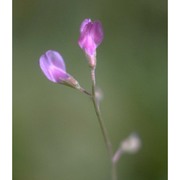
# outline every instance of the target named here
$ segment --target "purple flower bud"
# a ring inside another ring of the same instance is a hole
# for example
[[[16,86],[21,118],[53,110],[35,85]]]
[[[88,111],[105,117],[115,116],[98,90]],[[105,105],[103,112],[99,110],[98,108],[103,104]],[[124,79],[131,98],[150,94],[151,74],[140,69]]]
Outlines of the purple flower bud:
[[[56,51],[52,50],[49,50],[43,54],[39,59],[40,67],[45,76],[51,81],[55,83],[59,83],[64,84],[77,89],[79,88],[79,84],[71,75],[66,72],[66,67],[63,59],[61,55]]]
[[[94,58],[96,55],[96,49],[101,43],[103,39],[103,31],[102,26],[100,21],[96,21],[92,22],[91,19],[85,19],[82,23],[80,27],[80,36],[78,42],[79,46],[83,49],[89,58]]]

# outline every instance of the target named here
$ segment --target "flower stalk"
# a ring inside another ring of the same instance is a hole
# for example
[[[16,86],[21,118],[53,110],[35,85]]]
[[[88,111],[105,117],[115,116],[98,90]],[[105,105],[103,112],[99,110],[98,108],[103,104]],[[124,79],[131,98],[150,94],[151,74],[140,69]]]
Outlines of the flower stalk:
[[[110,162],[111,162],[112,170],[112,180],[117,180],[116,165],[117,164],[113,162],[113,153],[112,144],[107,131],[106,127],[102,118],[100,109],[99,104],[96,99],[96,83],[95,68],[92,68],[91,71],[92,87],[92,99],[96,114],[101,130],[101,131],[103,135],[104,140],[108,154]]]

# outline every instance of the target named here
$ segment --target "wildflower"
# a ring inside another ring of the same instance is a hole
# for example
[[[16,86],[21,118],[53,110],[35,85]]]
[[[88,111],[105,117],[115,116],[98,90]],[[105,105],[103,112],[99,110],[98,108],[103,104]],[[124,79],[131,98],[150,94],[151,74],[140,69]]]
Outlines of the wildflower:
[[[82,23],[80,27],[80,36],[78,41],[79,47],[83,49],[87,56],[89,61],[89,65],[92,67],[95,67],[96,65],[96,49],[101,43],[103,39],[103,29],[100,21],[96,21],[92,22],[91,19],[85,19]]]
[[[74,79],[71,75],[66,72],[66,67],[63,59],[59,52],[52,50],[48,50],[42,55],[41,56],[39,60],[40,66],[41,69],[44,74],[48,80],[53,81],[51,82],[63,84],[74,88],[79,89],[80,87],[78,81]]]

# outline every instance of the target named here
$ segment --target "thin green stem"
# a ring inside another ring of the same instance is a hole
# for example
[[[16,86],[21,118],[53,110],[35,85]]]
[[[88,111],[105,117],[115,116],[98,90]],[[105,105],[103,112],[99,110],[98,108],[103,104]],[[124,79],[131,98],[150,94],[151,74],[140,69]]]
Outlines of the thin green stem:
[[[110,140],[109,136],[104,123],[102,118],[100,108],[98,102],[97,104],[96,95],[96,83],[95,72],[95,68],[92,68],[91,71],[92,87],[92,99],[94,106],[95,110],[100,126],[103,136],[105,143],[108,153],[112,168],[112,180],[117,180],[116,165],[117,164],[113,162],[113,153],[112,144]]]
[[[117,180],[117,163],[116,163],[112,161],[112,180]]]

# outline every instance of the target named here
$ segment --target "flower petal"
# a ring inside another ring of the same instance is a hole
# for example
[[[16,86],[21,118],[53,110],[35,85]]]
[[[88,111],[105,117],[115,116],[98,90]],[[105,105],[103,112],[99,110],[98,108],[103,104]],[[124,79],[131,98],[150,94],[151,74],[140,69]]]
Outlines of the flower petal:
[[[82,23],[80,27],[80,36],[78,40],[78,42],[79,46],[83,49],[88,56],[95,56],[96,54],[96,48],[99,46],[103,39],[104,35],[103,36],[103,31],[102,26],[100,21],[96,21],[92,22],[91,19],[85,19]]]
[[[84,27],[89,23],[91,22],[91,19],[85,19],[81,24],[80,29],[81,34],[84,30]]]
[[[57,51],[49,50],[46,53],[41,56],[39,61],[41,69],[46,77],[51,81],[57,83],[63,81],[69,77],[69,75],[70,74],[66,73],[66,69],[64,61],[62,57]]]
[[[46,58],[47,56],[47,61],[51,64],[52,64],[57,67],[58,67],[63,70],[66,71],[66,67],[63,59],[59,52],[52,50],[48,50],[45,54]]]
[[[95,21],[93,24],[92,29],[91,27],[91,32],[89,33],[91,33],[93,38],[96,45],[99,46],[99,45],[102,41],[104,36],[102,25],[100,21]]]

